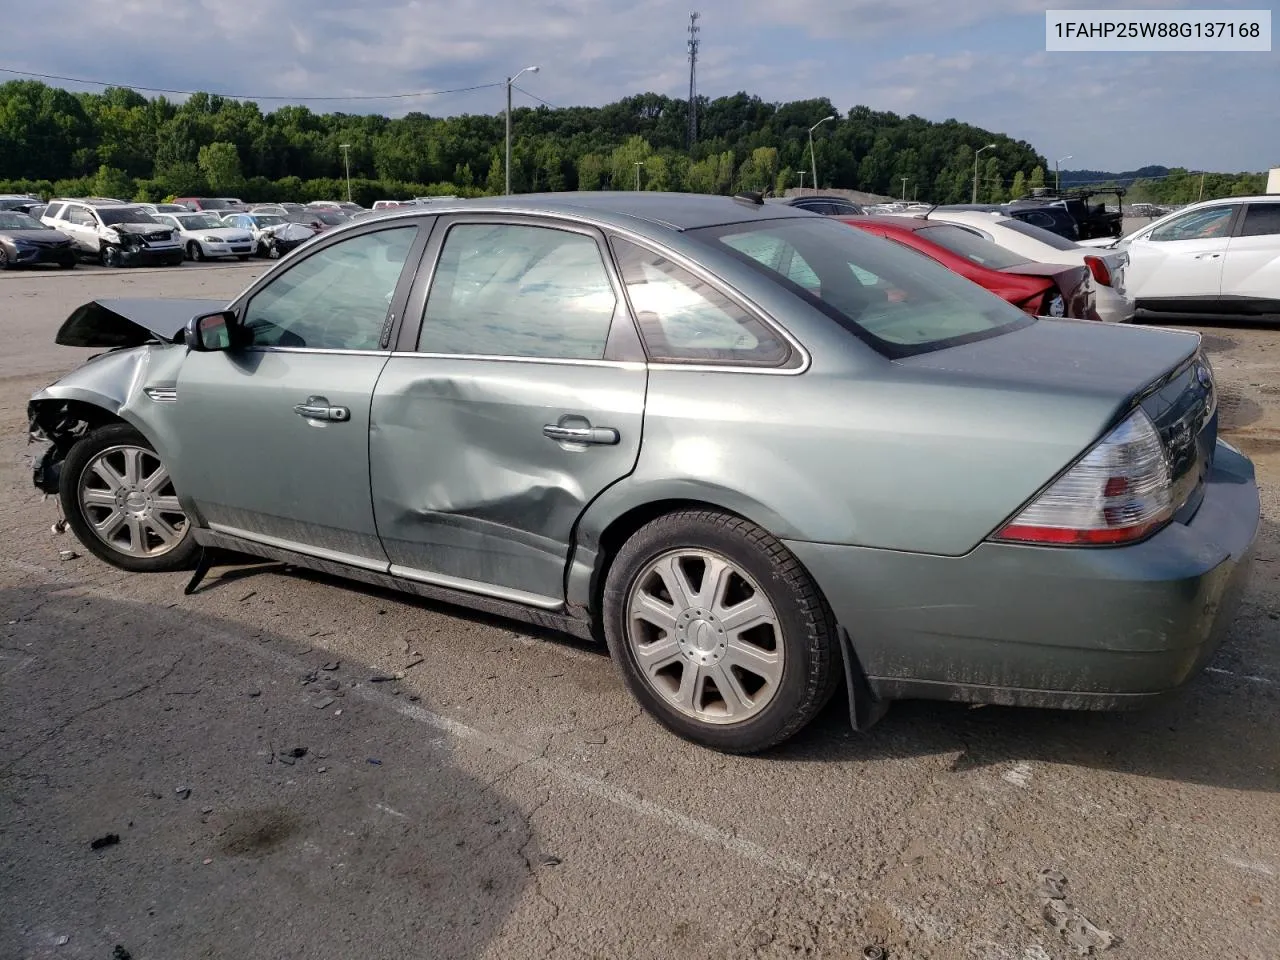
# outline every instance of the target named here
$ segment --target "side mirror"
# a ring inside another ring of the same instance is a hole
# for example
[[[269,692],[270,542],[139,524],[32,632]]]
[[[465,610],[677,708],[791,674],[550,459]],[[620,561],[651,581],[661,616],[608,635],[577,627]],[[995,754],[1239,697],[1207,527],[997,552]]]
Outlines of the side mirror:
[[[198,352],[226,351],[233,346],[236,317],[233,311],[222,311],[193,317],[186,325],[184,341],[190,350]]]

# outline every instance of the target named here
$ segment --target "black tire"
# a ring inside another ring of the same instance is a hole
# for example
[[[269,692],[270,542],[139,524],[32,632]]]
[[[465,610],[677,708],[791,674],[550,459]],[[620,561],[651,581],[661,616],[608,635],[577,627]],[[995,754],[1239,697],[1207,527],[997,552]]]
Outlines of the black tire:
[[[237,260],[241,262],[245,262],[250,259],[250,255],[246,254],[241,255],[237,255]]]
[[[267,259],[277,260],[282,257],[282,252],[279,246],[275,244],[271,244],[267,246]]]
[[[100,252],[100,261],[102,266],[108,268],[118,268],[122,266],[122,259],[120,251],[117,247],[106,245],[102,245]]]
[[[206,258],[201,245],[195,241],[190,241],[187,246],[187,258],[193,261],[199,262],[203,262]]]
[[[0,270],[8,269],[11,265],[9,254],[7,252],[1,245],[0,248]]]
[[[708,747],[730,753],[754,753],[783,742],[804,728],[831,698],[843,675],[835,618],[813,579],[783,544],[765,530],[744,519],[714,511],[687,510],[664,515],[638,530],[621,548],[609,568],[603,593],[602,615],[607,644],[631,692],[660,723],[679,736]],[[706,723],[679,711],[659,695],[641,672],[627,636],[627,601],[636,580],[660,555],[682,548],[714,551],[742,568],[768,597],[777,615],[785,655],[781,680],[771,700],[757,713],[737,723]]]
[[[154,452],[154,447],[144,436],[130,425],[119,423],[101,427],[75,443],[69,451],[63,463],[59,480],[59,497],[63,512],[71,529],[82,544],[98,558],[115,567],[132,572],[161,572],[185,569],[193,565],[200,549],[194,538],[191,523],[187,522],[183,536],[177,545],[165,553],[150,557],[134,556],[111,547],[94,532],[80,502],[79,489],[81,478],[93,459],[101,452],[113,446],[128,445]]]
[[[62,262],[57,265],[61,269],[75,269],[77,265],[77,261],[72,261],[68,262]]]

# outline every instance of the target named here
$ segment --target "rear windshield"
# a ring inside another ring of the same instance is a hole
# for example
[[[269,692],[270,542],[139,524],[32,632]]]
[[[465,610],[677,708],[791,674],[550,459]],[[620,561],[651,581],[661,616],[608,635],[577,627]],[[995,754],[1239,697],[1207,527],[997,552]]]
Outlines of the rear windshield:
[[[142,209],[135,207],[97,207],[96,211],[103,225],[109,225],[129,223],[160,223],[154,217]]]
[[[1029,262],[1028,258],[1014,253],[962,227],[945,224],[939,224],[919,229],[917,235],[978,265],[997,270]]]
[[[1026,222],[1015,219],[1004,219],[996,221],[999,226],[1021,234],[1061,251],[1077,249],[1078,245],[1074,242],[1058,234]]]
[[[728,252],[815,306],[888,356],[895,357],[931,351],[997,335],[1034,322],[1022,311],[920,253],[833,220],[804,217],[751,222],[689,231],[689,235]]]
[[[233,209],[233,204],[224,199],[216,198],[211,198],[207,199],[200,199],[199,203],[202,209],[207,210],[229,210]]]

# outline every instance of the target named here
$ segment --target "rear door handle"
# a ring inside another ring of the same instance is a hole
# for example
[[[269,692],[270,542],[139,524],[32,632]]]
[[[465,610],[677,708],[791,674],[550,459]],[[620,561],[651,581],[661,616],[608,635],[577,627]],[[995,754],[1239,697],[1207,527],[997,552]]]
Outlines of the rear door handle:
[[[1212,259],[1222,256],[1222,252],[1216,252],[1214,253],[1204,253],[1196,255],[1192,258],[1198,260],[1207,258]]]
[[[323,422],[345,422],[350,420],[350,411],[347,407],[331,405],[325,396],[312,396],[304,403],[295,405],[293,409],[300,416],[307,420]]]
[[[545,437],[560,442],[605,445],[613,445],[619,443],[620,438],[619,433],[616,429],[605,427],[581,426],[566,426],[558,424],[548,424],[543,427],[543,433]]]

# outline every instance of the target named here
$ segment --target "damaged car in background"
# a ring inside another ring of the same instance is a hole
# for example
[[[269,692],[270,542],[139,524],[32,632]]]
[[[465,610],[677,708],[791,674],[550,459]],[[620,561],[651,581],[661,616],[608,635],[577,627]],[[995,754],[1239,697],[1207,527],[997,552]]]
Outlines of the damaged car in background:
[[[854,727],[866,730],[893,700],[916,698],[1082,709],[1137,707],[1182,686],[1210,660],[1234,616],[1261,519],[1252,462],[1218,437],[1217,389],[1198,334],[1032,316],[910,249],[816,214],[753,199],[635,192],[529,195],[408,208],[332,230],[270,269],[232,301],[99,300],[74,311],[56,341],[105,351],[31,397],[30,438],[39,445],[34,485],[56,498],[75,537],[104,562],[137,573],[195,568],[190,593],[223,550],[263,557],[542,625],[606,644],[627,686],[650,714],[675,733],[720,751],[756,752],[794,736],[843,687]]]
[[[142,265],[174,266],[185,262],[185,249],[173,228],[159,222],[154,216],[137,206],[108,200],[54,200],[49,203],[41,218],[41,222],[70,236],[80,256],[95,260],[107,267]]]
[[[252,238],[254,250],[258,256],[270,259],[279,259],[316,235],[315,231],[306,225],[289,220],[284,216],[261,213],[229,214],[221,219],[225,227],[238,228],[249,232]]]

